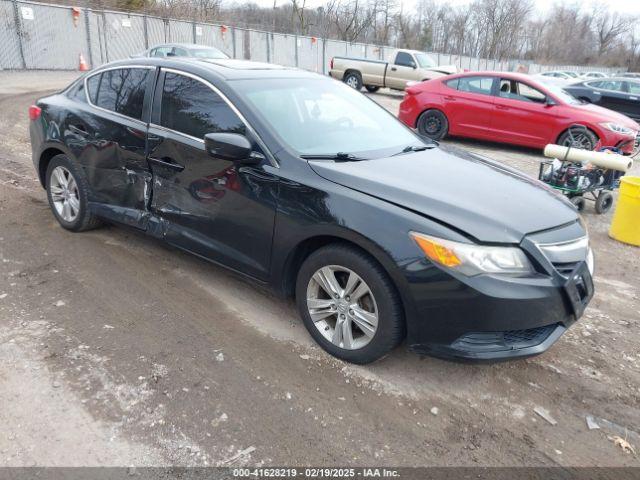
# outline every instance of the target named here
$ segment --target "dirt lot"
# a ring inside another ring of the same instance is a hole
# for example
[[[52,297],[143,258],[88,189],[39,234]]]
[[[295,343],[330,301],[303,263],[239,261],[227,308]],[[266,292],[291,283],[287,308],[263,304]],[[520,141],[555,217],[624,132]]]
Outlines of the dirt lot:
[[[26,109],[38,97],[67,83],[75,74],[38,72],[23,74],[0,73],[0,415],[0,466],[35,465],[387,465],[392,466],[475,465],[640,465],[638,457],[615,444],[616,435],[640,449],[640,381],[640,249],[616,243],[606,235],[611,215],[596,216],[591,205],[585,215],[597,257],[596,296],[585,316],[547,354],[523,361],[483,366],[450,363],[409,354],[404,346],[377,364],[358,368],[332,359],[313,345],[291,304],[218,268],[124,228],[108,227],[82,234],[70,234],[56,224],[31,166]],[[452,139],[449,143],[489,155],[535,175],[540,152]],[[382,94],[373,97],[394,112],[399,96]],[[533,411],[542,406],[558,422],[554,426]],[[588,430],[585,416],[594,415],[601,429]]]

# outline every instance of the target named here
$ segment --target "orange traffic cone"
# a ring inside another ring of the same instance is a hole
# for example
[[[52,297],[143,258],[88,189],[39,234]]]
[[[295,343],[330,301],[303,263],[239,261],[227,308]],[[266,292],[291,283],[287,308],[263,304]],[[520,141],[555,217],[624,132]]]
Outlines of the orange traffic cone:
[[[89,69],[89,68],[81,52],[79,55],[79,70],[82,71],[88,71]]]

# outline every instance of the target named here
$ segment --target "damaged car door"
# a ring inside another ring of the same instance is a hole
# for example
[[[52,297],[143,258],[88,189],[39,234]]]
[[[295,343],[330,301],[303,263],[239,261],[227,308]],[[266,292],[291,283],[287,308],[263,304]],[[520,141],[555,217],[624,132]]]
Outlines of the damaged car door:
[[[86,83],[88,100],[92,106],[90,115],[84,116],[80,110],[67,120],[68,129],[82,142],[81,159],[94,195],[91,207],[100,215],[140,228],[149,197],[151,174],[146,158],[146,141],[147,125],[145,119],[153,83],[155,71],[154,67],[128,67],[109,69],[88,77]]]
[[[231,133],[244,135],[250,140],[255,155],[267,162],[267,158],[244,122],[215,87],[206,81],[190,74],[162,68],[155,90],[148,140],[148,159],[153,175],[153,189],[151,210],[158,223],[150,226],[151,233],[161,236],[174,245],[259,279],[267,280],[268,275],[275,213],[278,178],[264,170],[260,162],[250,166],[242,166],[205,150],[204,135],[211,133]]]

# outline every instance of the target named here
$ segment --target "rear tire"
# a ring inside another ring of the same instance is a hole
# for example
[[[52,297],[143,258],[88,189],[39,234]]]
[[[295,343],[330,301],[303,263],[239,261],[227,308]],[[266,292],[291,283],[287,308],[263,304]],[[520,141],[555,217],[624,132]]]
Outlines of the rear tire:
[[[612,206],[614,201],[613,196],[610,192],[606,191],[601,191],[596,200],[595,209],[598,214],[602,214],[606,213],[610,210]]]
[[[374,93],[377,92],[380,88],[379,86],[365,85],[366,90],[370,93]]]
[[[418,133],[434,140],[440,140],[448,134],[448,126],[449,128],[448,120],[445,114],[439,110],[435,109],[431,109],[422,113],[418,119],[417,126]]]
[[[312,253],[303,263],[298,273],[296,284],[296,303],[306,328],[317,343],[330,354],[345,361],[360,364],[370,363],[383,357],[399,344],[404,337],[404,317],[401,301],[393,283],[381,266],[365,252],[344,244],[330,244]]]
[[[63,228],[76,232],[89,230],[97,227],[103,222],[89,210],[89,185],[80,167],[67,156],[61,154],[52,158],[48,166],[46,174],[46,181],[47,195],[50,207],[55,217]]]
[[[363,84],[362,82],[362,78],[359,72],[349,72],[344,76],[343,81],[344,83],[358,91],[362,89]]]

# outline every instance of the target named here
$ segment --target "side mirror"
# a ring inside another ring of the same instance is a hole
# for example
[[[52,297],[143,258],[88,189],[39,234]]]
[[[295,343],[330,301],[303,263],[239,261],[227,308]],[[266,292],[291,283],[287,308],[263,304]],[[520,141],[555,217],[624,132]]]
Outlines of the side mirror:
[[[256,164],[261,161],[262,156],[253,152],[251,142],[244,135],[232,133],[210,133],[205,135],[204,140],[206,152],[211,156],[228,160],[247,165]]]
[[[556,103],[552,98],[548,97],[545,100],[545,106],[547,107],[551,107],[556,105]]]
[[[173,52],[167,52],[165,56],[168,57],[174,57],[177,55]]]
[[[414,62],[410,62],[409,66],[414,69],[418,68],[417,67],[416,63]]]

